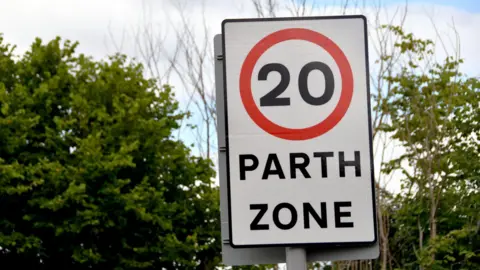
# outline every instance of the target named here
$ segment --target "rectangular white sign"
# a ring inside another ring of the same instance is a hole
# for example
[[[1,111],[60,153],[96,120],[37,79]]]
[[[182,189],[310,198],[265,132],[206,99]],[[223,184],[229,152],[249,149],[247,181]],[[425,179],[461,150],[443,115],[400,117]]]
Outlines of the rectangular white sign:
[[[367,41],[366,36],[366,19],[362,16],[344,16],[339,17],[256,19],[243,19],[225,20],[222,25],[224,59],[227,154],[227,168],[229,195],[230,242],[233,247],[320,244],[370,244],[376,241],[376,224],[369,94]]]

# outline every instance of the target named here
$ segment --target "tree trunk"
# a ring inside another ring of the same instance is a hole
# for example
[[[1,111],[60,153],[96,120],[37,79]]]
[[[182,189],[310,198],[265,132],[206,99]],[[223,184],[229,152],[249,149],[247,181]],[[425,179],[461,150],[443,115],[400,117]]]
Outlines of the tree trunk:
[[[388,235],[386,231],[387,231],[383,217],[384,216],[380,216],[380,220],[382,220],[380,234],[381,232],[381,252],[382,256],[381,263],[381,268],[382,270],[386,270],[387,269],[388,249]]]
[[[381,270],[385,270],[387,269],[388,247],[388,235],[383,216],[382,214],[383,214],[380,195],[381,191],[379,184],[378,183],[374,186],[377,188],[376,196],[377,204],[377,217],[380,236],[381,260]]]
[[[434,197],[433,198],[434,195],[433,188],[431,188],[432,197],[431,199],[430,218],[430,239],[429,241],[431,242],[436,238],[437,234],[437,230],[436,211],[436,201]],[[432,251],[431,256],[431,263],[433,264],[434,260],[435,262],[435,258],[436,252],[435,251]]]
[[[417,217],[417,225],[419,232],[419,250],[421,251],[423,248],[423,229],[421,225],[420,219],[421,218]],[[419,267],[419,270],[423,270],[423,266],[421,264]]]

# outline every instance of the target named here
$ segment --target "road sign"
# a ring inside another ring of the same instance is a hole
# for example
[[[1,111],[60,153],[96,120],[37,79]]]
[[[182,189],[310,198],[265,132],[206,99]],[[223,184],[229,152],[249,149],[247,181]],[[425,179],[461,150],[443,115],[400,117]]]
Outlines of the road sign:
[[[224,57],[224,81],[229,227],[230,243],[232,247],[254,247],[308,245],[336,246],[376,244],[376,227],[371,136],[366,29],[366,19],[362,16],[343,16],[339,17],[256,19],[243,19],[225,20],[222,25],[222,38]]]
[[[221,33],[214,36],[215,73],[216,96],[218,148],[218,157],[220,193],[220,202],[222,249],[222,263],[225,265],[248,265],[265,264],[286,263],[287,248],[281,246],[263,247],[233,248],[230,244],[228,195],[226,165],[225,113],[224,100],[224,71],[222,37]],[[373,245],[344,247],[325,247],[310,245],[307,248],[307,262],[330,261],[365,260],[379,258],[379,244],[377,240]]]

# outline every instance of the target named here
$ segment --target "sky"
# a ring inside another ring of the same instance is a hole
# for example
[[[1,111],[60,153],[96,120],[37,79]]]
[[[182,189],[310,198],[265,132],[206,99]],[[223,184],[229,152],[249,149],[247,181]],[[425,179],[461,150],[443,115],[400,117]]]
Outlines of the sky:
[[[141,58],[136,40],[145,45],[143,38],[135,38],[135,33],[140,33],[148,25],[152,26],[154,38],[165,37],[163,45],[167,53],[175,49],[174,33],[180,24],[179,6],[193,26],[196,41],[202,43],[204,39],[202,24],[203,18],[208,29],[207,39],[212,40],[214,35],[220,33],[222,20],[228,18],[238,18],[255,17],[255,11],[250,0],[78,0],[0,0],[0,31],[7,42],[17,45],[19,53],[25,51],[35,38],[40,36],[45,42],[58,36],[80,42],[79,51],[100,59],[119,50],[131,57]],[[437,57],[441,58],[455,50],[456,43],[461,55],[466,60],[462,70],[470,76],[480,76],[478,65],[480,61],[480,53],[478,49],[480,41],[480,0],[409,0],[404,28],[418,36],[438,40],[440,36],[445,44],[438,49]],[[383,23],[391,21],[398,23],[404,11],[405,1],[399,0],[387,0],[357,1],[351,0],[350,3],[357,3],[357,8],[349,8],[346,13],[367,15],[369,26],[375,24],[376,14],[380,4],[382,10],[378,19]],[[342,15],[341,0],[307,0],[315,5],[311,15]],[[186,104],[187,97],[178,77],[173,76],[171,82],[178,91],[177,95],[182,104]],[[373,62],[376,58],[374,47],[375,41],[375,31],[371,30],[370,51],[373,73],[375,69]],[[290,16],[285,4],[293,0],[279,0],[281,4],[277,13],[281,16]],[[205,71],[211,83],[209,87],[213,92],[213,66],[205,66]],[[168,64],[163,58],[158,60],[161,72]],[[391,148],[391,152],[398,155],[401,151]],[[456,34],[461,42],[456,42]],[[398,189],[398,183],[392,189]],[[186,136],[187,141],[193,138]]]
[[[255,17],[254,9],[248,0],[99,0],[0,0],[0,32],[4,34],[6,40],[18,45],[20,51],[26,49],[36,36],[46,40],[51,39],[58,35],[64,38],[80,41],[80,50],[96,57],[103,57],[107,54],[115,51],[112,40],[120,44],[124,36],[122,51],[133,56],[136,52],[131,40],[125,40],[127,34],[131,37],[131,33],[141,28],[145,21],[146,17],[152,21],[156,27],[159,34],[172,36],[171,25],[179,19],[174,3],[180,3],[185,4],[185,11],[193,22],[196,18],[201,22],[200,14],[203,1],[210,32],[209,38],[213,38],[213,34],[220,33],[221,20],[226,18],[247,17]],[[466,66],[470,72],[475,72],[475,64],[480,58],[480,54],[476,50],[480,35],[473,34],[480,28],[480,3],[475,0],[408,0],[409,7],[406,28],[414,33],[428,37],[433,37],[435,33],[429,18],[431,16],[441,31],[451,32],[451,25],[453,20],[462,42],[462,51],[467,60]],[[404,0],[357,0],[359,6],[374,7],[381,3],[391,17],[397,6],[406,4]],[[314,2],[318,10],[312,15],[330,15],[335,14],[335,6],[345,2],[338,0],[307,0]],[[289,15],[286,9],[280,6],[281,14]],[[288,3],[292,0],[280,0]],[[351,4],[356,1],[350,0]]]

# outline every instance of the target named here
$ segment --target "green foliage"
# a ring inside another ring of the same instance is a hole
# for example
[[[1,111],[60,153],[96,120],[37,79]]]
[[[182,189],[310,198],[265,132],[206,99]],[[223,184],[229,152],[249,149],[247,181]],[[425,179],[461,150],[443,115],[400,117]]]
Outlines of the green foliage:
[[[13,48],[0,38],[0,265],[13,265],[17,268],[40,269],[211,269],[219,263],[219,193],[211,184],[215,173],[211,161],[193,156],[184,144],[173,139],[172,132],[179,127],[178,121],[186,116],[178,111],[178,106],[170,87],[157,88],[154,81],[144,78],[142,66],[128,61],[125,56],[116,55],[99,62],[75,53],[77,45],[67,41],[62,44],[59,38],[45,44],[38,38],[27,53],[17,59],[13,54]]]
[[[390,133],[393,139],[399,141],[405,150],[405,155],[384,165],[384,172],[389,173],[394,170],[402,170],[406,176],[404,180],[402,193],[395,198],[396,207],[392,219],[390,243],[394,262],[399,269],[416,269],[421,266],[431,269],[480,269],[480,239],[478,232],[480,217],[479,211],[480,157],[480,81],[476,78],[470,78],[458,71],[463,60],[449,57],[441,64],[432,61],[434,54],[432,41],[416,39],[410,34],[405,34],[399,27],[387,27],[401,39],[396,46],[407,60],[398,73],[384,78],[393,86],[391,94],[383,99],[379,107],[389,118],[389,122],[382,127],[382,131]],[[412,170],[406,170],[407,164]]]

